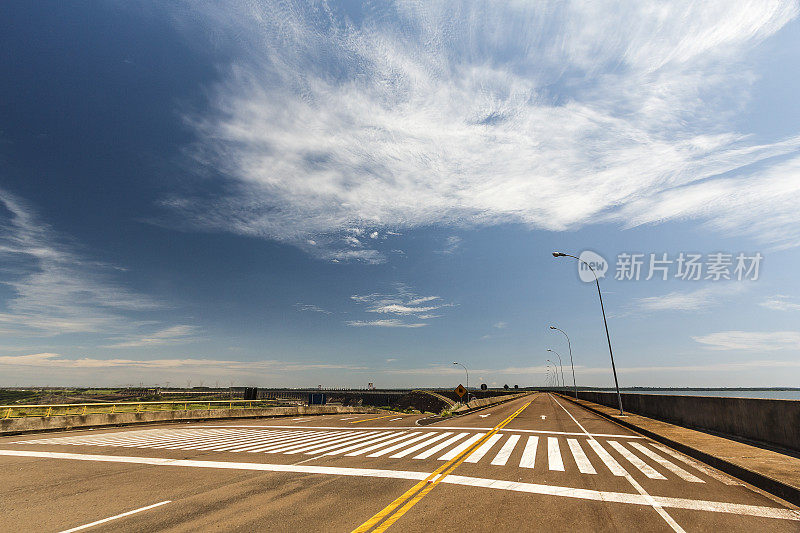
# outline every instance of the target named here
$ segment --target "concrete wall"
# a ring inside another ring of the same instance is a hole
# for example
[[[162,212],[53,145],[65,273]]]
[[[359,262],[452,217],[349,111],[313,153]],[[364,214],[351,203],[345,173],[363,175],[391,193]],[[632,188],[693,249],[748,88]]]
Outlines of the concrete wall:
[[[622,393],[623,410],[691,428],[707,430],[725,435],[764,443],[795,451],[800,451],[800,401],[763,399],[643,394]],[[608,392],[578,391],[579,398],[592,402],[612,407],[617,407],[616,393]]]
[[[453,412],[459,413],[463,411],[467,411],[489,406],[511,400],[530,393],[518,393],[516,394],[509,394],[472,400],[467,404],[458,408]]]
[[[380,413],[377,409],[370,408],[335,406],[294,406],[290,407],[274,407],[259,409],[227,409],[172,411],[160,411],[133,413],[107,413],[79,415],[0,419],[0,435],[38,431],[61,430],[84,427],[97,427],[147,423],[193,421],[216,419],[273,417],[350,413]]]

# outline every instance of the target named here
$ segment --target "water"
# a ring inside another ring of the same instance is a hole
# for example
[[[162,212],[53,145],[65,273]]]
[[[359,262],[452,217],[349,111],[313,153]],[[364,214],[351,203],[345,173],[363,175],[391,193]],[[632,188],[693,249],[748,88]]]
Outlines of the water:
[[[626,389],[619,392],[626,393],[672,395],[701,396],[728,397],[774,399],[800,400],[800,389],[784,390],[753,389],[741,390],[722,390],[708,389],[686,390],[663,390],[641,389]],[[608,389],[603,389],[604,392],[608,392]]]

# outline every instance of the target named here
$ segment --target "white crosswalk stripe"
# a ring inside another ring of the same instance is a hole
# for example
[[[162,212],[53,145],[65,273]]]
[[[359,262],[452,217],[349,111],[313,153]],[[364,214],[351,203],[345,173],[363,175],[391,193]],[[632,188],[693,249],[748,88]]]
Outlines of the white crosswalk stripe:
[[[548,437],[548,460],[549,470],[554,471],[564,471],[564,466],[560,452],[559,443],[557,437]]]
[[[284,439],[287,437],[283,435],[275,436],[270,439],[264,437],[264,435],[259,436],[247,437],[229,438],[208,442],[199,446],[194,446],[186,449],[191,449],[203,451],[216,451],[234,446],[241,446],[255,442],[262,443],[269,441],[275,442],[279,439]]]
[[[704,483],[704,481],[657,454],[648,448],[639,443],[630,443],[631,446],[641,453],[675,474],[679,477],[687,481],[697,483]]]
[[[401,458],[406,456],[416,451],[426,447],[448,436],[453,434],[450,432],[445,432],[433,436],[422,442],[411,447],[401,451],[389,457],[393,458]]]
[[[609,444],[635,467],[649,478],[654,479],[666,479],[665,477],[623,446],[618,441],[608,441]]]
[[[283,453],[304,453],[309,455],[322,453],[323,451],[327,451],[355,444],[357,444],[372,438],[379,434],[378,432],[367,432],[355,435],[340,435],[339,438],[331,442],[327,441],[304,447],[295,451],[285,452]]]
[[[242,451],[268,443],[272,443],[284,439],[291,437],[294,433],[282,433],[278,435],[266,436],[253,436],[249,438],[241,440],[234,445],[230,445],[216,449],[219,451]]]
[[[506,464],[511,454],[516,446],[517,442],[520,438],[520,435],[510,435],[508,439],[494,458],[490,464],[497,466],[502,466]]]
[[[248,453],[353,457],[400,459],[407,458],[446,461],[472,450],[463,460],[468,464],[489,464],[493,467],[522,468],[534,475],[545,472],[556,474],[576,469],[582,474],[597,475],[599,468],[606,475],[624,476],[632,473],[659,480],[674,478],[693,483],[707,482],[688,470],[694,470],[729,485],[739,483],[660,444],[644,441],[598,440],[594,438],[569,437],[562,433],[553,433],[549,436],[509,433],[495,433],[486,438],[486,431],[451,428],[448,432],[437,429],[337,428],[252,427],[209,426],[203,427],[149,429],[86,434],[17,441],[12,444],[26,444],[112,447],[235,453]],[[542,456],[546,461],[536,463],[540,439],[543,445]],[[608,451],[609,447],[623,458],[625,467]],[[518,463],[510,461],[514,453],[519,453]]]
[[[308,434],[302,434],[278,443],[277,444],[273,443],[266,446],[260,446],[247,450],[248,453],[270,453],[274,451],[285,449],[288,447],[309,443],[313,441],[319,437],[319,434],[309,436]]]
[[[299,436],[300,432],[293,431],[274,438],[265,438],[260,441],[251,441],[244,444],[241,444],[237,447],[229,450],[235,452],[248,452],[269,446],[273,446]]]
[[[179,449],[194,450],[204,451],[216,445],[230,445],[237,442],[242,442],[242,436],[230,435],[220,438],[209,438],[196,441],[189,445],[182,443],[178,443]]]
[[[577,439],[567,439],[567,442],[577,466],[580,472],[586,474],[596,474],[596,471],[581,447]]]
[[[499,434],[494,434],[488,439],[479,447],[475,450],[467,457],[466,462],[471,463],[476,463],[480,461],[489,451],[494,445],[503,436]]]
[[[468,435],[467,433],[460,433],[455,435],[447,440],[425,451],[414,457],[414,459],[424,459],[428,458],[451,445],[456,442],[460,440]]]
[[[419,436],[402,441],[402,442],[367,455],[367,457],[379,457],[395,451],[405,447],[428,437],[428,435],[423,433]]]
[[[314,443],[310,445],[304,445],[281,452],[287,454],[291,454],[311,452],[319,448],[323,448],[332,444],[343,444],[341,445],[351,444],[357,441],[365,440],[376,434],[376,432],[369,432],[357,435],[352,435],[341,434],[332,439],[319,439]]]
[[[597,440],[593,439],[588,440],[590,446],[614,476],[623,476],[628,475],[626,471],[600,444]]]
[[[347,437],[347,434],[337,433],[332,433],[324,434],[324,433],[308,439],[298,439],[282,447],[270,449],[265,453],[294,453],[310,446],[315,446],[323,444],[328,444],[339,441]]]
[[[465,441],[438,458],[440,460],[450,460],[454,458],[467,449],[483,437],[486,433],[479,433],[470,437]]]
[[[387,440],[398,435],[404,435],[405,431],[400,433],[389,433],[361,443],[346,447],[342,449],[338,446],[332,448],[330,452],[329,450],[325,455],[335,455],[344,453],[373,444],[374,443]]]
[[[729,486],[740,485],[742,484],[729,477],[719,473],[714,470],[691,459],[663,445],[655,443],[650,443],[653,447],[694,468],[706,475]]]
[[[539,436],[530,436],[527,440],[525,448],[523,452],[519,466],[523,468],[534,468],[535,464],[535,458],[538,445]]]
[[[418,435],[418,433],[409,433],[394,439],[390,439],[386,441],[358,450],[353,451],[344,455],[349,456],[356,456],[379,449],[387,445],[392,444],[398,441],[408,439],[409,437]]]

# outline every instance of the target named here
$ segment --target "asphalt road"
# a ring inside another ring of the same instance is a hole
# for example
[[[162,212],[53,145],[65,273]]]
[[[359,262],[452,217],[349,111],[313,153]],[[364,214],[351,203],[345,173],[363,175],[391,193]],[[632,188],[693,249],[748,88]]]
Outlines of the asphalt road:
[[[429,426],[415,426],[418,416],[340,415],[89,430],[0,438],[0,530],[5,531],[384,531],[692,531],[800,532],[800,512],[796,507],[638,435],[562,399],[541,393]]]

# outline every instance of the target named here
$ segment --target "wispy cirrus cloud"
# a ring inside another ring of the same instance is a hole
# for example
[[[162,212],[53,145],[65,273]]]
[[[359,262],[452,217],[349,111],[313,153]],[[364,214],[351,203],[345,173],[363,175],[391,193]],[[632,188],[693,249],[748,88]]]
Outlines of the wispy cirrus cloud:
[[[365,306],[364,312],[386,315],[394,315],[390,318],[373,320],[357,320],[346,322],[351,326],[361,327],[365,326],[388,327],[399,327],[414,328],[427,326],[428,322],[406,322],[410,319],[427,320],[440,317],[438,312],[454,306],[454,304],[446,302],[439,296],[418,296],[408,286],[397,284],[393,293],[374,293],[367,295],[352,295],[350,300]]]
[[[129,312],[151,311],[165,308],[164,303],[126,289],[113,281],[112,273],[119,269],[109,265],[85,259],[76,251],[77,247],[40,220],[33,209],[22,200],[6,191],[0,190],[0,256],[7,274],[3,282],[13,293],[0,314],[0,330],[7,334],[20,335],[55,335],[63,333],[121,333],[148,326],[143,322],[137,322],[123,316]]]
[[[198,332],[199,328],[195,326],[185,325],[176,325],[156,331],[146,336],[129,336],[113,344],[103,346],[109,348],[149,347],[182,344],[200,340],[194,335]]]
[[[446,254],[452,254],[456,252],[460,247],[463,240],[460,236],[449,236],[446,240],[443,249],[437,251],[437,253]]]
[[[155,359],[144,360],[113,358],[106,359],[89,357],[75,358],[68,358],[56,353],[45,352],[33,354],[14,356],[0,356],[0,365],[24,367],[71,368],[87,368],[91,369],[108,368],[177,369],[202,368],[213,368],[222,371],[265,369],[284,371],[298,371],[320,369],[336,369],[363,370],[367,367],[354,365],[316,362],[304,363],[270,360],[253,361],[221,360],[193,358]]]
[[[701,336],[691,337],[696,341],[704,345],[710,350],[734,350],[759,352],[792,349],[796,350],[800,349],[800,332],[794,331],[759,332],[737,331],[724,331]]]
[[[424,327],[428,325],[427,323],[411,323],[395,318],[384,319],[361,321],[363,320],[348,321],[346,325],[353,327],[378,327],[401,328],[415,328]]]
[[[779,294],[766,299],[758,305],[777,311],[800,311],[800,303],[793,301],[791,297]]]
[[[156,346],[189,342],[199,328],[188,325],[166,326],[158,321],[142,318],[145,312],[162,311],[168,307],[164,302],[125,288],[114,278],[124,269],[100,262],[86,259],[78,246],[46,224],[25,201],[0,188],[0,258],[3,262],[5,272],[3,284],[12,291],[0,313],[0,330],[4,335],[27,338],[79,333],[93,334],[107,341],[110,336],[115,342],[107,346],[113,348]]]
[[[194,152],[201,163],[213,166],[226,177],[228,197],[203,201],[202,195],[175,197],[165,203],[197,226],[291,242],[317,256],[333,261],[382,262],[386,257],[377,240],[350,234],[347,228],[358,227],[367,237],[384,228],[395,230],[436,224],[468,226],[516,222],[553,231],[611,220],[626,226],[692,218],[726,233],[747,234],[780,248],[800,245],[800,186],[795,178],[799,163],[800,135],[756,145],[732,126],[732,118],[742,111],[759,68],[754,50],[798,16],[798,3],[791,0],[754,0],[731,5],[724,1],[667,4],[651,1],[588,5],[584,2],[485,4],[466,2],[427,3],[399,2],[365,8],[352,17],[334,4],[263,2],[202,6],[199,17],[210,35],[230,47],[221,81],[209,91],[211,109],[185,118],[202,139]],[[173,15],[186,27],[184,13]]]
[[[744,290],[744,285],[733,283],[722,283],[693,290],[673,291],[663,295],[634,299],[634,307],[641,311],[707,311],[718,305],[727,298]]]
[[[312,304],[295,303],[294,306],[296,310],[303,312],[314,312],[329,315],[333,313],[316,305]]]

